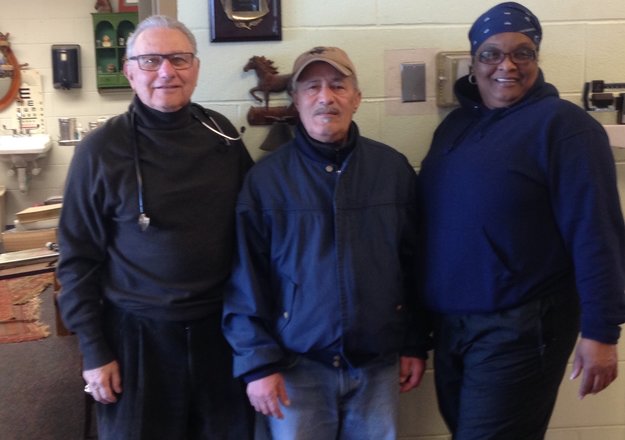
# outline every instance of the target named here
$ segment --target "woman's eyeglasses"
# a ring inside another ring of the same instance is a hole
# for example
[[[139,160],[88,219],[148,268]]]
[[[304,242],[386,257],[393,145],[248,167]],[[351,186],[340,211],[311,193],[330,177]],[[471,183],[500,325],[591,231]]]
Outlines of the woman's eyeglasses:
[[[144,54],[130,57],[127,59],[137,61],[139,68],[146,71],[155,71],[159,69],[165,59],[167,59],[173,68],[177,70],[182,70],[189,69],[192,65],[195,57],[193,53],[175,53],[171,54]]]
[[[527,48],[523,48],[508,52],[504,52],[498,49],[492,48],[494,49],[488,49],[481,51],[478,55],[478,60],[482,63],[492,65],[497,65],[504,61],[505,57],[509,56],[511,61],[516,64],[521,64],[536,60],[536,56],[537,54],[535,50]]]

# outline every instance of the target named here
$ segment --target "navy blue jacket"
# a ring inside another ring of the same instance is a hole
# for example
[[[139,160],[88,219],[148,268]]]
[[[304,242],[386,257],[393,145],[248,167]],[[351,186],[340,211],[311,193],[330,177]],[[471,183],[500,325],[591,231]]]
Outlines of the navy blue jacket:
[[[417,229],[416,204],[417,176],[405,157],[390,147],[360,136],[354,123],[350,135],[355,145],[347,157],[334,159],[332,150],[314,145],[300,126],[295,139],[256,164],[247,175],[236,208],[238,246],[230,291],[224,296],[224,332],[235,352],[234,371],[236,376],[249,376],[261,371],[257,378],[274,372],[294,354],[319,354],[338,353],[349,362],[373,356],[397,353],[425,355],[425,349],[419,350],[412,315],[416,298],[415,282]]]
[[[465,313],[497,311],[516,306],[534,298],[567,291],[579,294],[582,306],[582,333],[583,337],[614,344],[619,336],[619,324],[625,321],[625,234],[616,183],[615,167],[606,134],[600,124],[575,105],[559,98],[556,88],[545,82],[541,73],[536,83],[521,101],[510,107],[490,110],[482,106],[476,87],[461,78],[455,86],[462,106],[450,114],[435,132],[431,148],[423,162],[421,172],[424,233],[424,259],[423,290],[429,308],[442,313]]]

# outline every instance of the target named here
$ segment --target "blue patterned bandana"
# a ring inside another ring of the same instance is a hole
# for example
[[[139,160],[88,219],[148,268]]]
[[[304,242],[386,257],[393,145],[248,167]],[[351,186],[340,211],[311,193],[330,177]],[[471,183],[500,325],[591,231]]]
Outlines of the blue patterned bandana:
[[[488,10],[477,19],[472,26],[468,34],[471,45],[471,54],[474,55],[477,49],[485,40],[494,35],[506,32],[518,32],[528,36],[534,42],[538,49],[542,36],[542,29],[538,18],[528,9],[522,5],[515,2],[506,2],[497,5]]]

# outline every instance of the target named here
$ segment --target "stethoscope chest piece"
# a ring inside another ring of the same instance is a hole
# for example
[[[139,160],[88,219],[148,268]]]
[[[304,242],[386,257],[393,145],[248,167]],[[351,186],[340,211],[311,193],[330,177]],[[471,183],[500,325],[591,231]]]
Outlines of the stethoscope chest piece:
[[[144,232],[148,227],[150,223],[150,219],[146,214],[142,212],[139,216],[138,219],[138,224],[142,232]]]

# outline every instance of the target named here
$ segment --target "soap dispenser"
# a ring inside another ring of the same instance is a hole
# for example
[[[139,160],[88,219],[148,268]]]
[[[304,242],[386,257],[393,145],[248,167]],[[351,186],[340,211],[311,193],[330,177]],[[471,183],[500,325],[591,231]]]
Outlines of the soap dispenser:
[[[80,61],[80,45],[52,45],[52,58],[53,80],[54,88],[61,89],[81,88]]]

